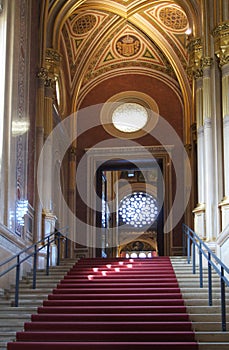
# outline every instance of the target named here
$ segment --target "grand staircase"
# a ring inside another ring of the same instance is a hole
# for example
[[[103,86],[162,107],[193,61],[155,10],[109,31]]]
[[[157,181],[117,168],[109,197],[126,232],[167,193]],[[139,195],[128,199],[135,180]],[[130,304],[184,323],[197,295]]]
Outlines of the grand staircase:
[[[15,287],[13,286],[9,290],[5,290],[4,294],[0,296],[0,350],[6,350],[7,346],[7,342],[14,341],[16,332],[24,329],[24,323],[31,320],[31,314],[38,312],[37,311],[37,307],[43,304],[43,300],[46,299],[48,294],[52,292],[53,289],[59,281],[63,277],[76,262],[76,260],[66,259],[60,262],[60,266],[56,266],[50,267],[49,275],[46,276],[46,270],[39,270],[37,273],[37,289],[33,290],[32,287],[32,276],[30,273],[20,281],[19,303],[19,307],[14,307],[14,301]]]
[[[171,260],[179,285],[191,321],[193,329],[195,332],[195,337],[199,344],[199,350],[229,350],[229,332],[222,332],[221,315],[221,299],[220,278],[214,271],[212,277],[213,293],[213,306],[208,306],[208,273],[207,269],[204,269],[203,278],[203,288],[200,288],[199,281],[198,267],[196,267],[196,273],[194,276],[192,270],[192,265],[187,264],[187,259],[184,257],[172,257]],[[229,330],[229,290],[226,288],[226,298],[227,306],[226,304],[227,316],[227,330]]]
[[[38,291],[31,293],[29,277],[22,281],[20,293],[20,306],[16,313],[11,313],[10,308],[5,306],[5,322],[9,324],[13,319],[12,327],[6,327],[1,309],[1,321],[0,334],[3,335],[6,328],[11,332],[10,338],[5,337],[5,342],[15,338],[13,331],[17,330],[16,342],[12,341],[8,344],[8,350],[46,349],[53,350],[116,349],[123,350],[127,349],[140,350],[148,349],[185,350],[199,349],[204,350],[222,350],[229,349],[229,343],[228,332],[221,332],[218,282],[214,282],[214,307],[207,307],[207,294],[206,287],[200,290],[198,286],[198,277],[192,275],[191,269],[183,258],[161,258],[148,259],[82,259],[73,266],[72,262],[68,263],[68,272],[63,268],[52,268],[50,282],[40,274],[38,278]],[[2,349],[6,349],[2,343]]]

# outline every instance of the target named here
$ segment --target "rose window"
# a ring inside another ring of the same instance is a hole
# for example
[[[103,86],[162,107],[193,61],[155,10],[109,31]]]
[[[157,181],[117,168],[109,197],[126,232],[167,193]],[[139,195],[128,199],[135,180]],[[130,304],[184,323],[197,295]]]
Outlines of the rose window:
[[[126,196],[121,200],[119,208],[119,221],[121,225],[125,224],[137,228],[141,228],[145,226],[150,226],[156,219],[159,213],[158,209],[157,200],[152,196],[146,193],[142,192],[135,192]]]

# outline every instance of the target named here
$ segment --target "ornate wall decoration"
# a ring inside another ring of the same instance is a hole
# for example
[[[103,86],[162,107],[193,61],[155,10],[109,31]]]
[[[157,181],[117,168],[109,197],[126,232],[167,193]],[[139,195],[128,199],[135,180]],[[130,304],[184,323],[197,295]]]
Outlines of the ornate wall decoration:
[[[173,67],[154,41],[154,34],[151,39],[135,26],[131,24],[131,19],[124,21],[122,17],[118,14],[108,10],[83,8],[79,7],[68,18],[62,28],[61,39],[61,52],[66,63],[65,66],[68,70],[68,76],[71,90],[74,91],[80,80],[80,87],[83,88],[89,83],[99,77],[111,71],[121,70],[125,68],[157,70],[176,79],[176,77]],[[138,14],[144,18],[152,28],[152,35],[153,33],[154,23],[157,23],[157,30],[168,43],[176,56],[182,63],[186,70],[188,56],[185,44],[186,36],[185,31],[189,25],[187,16],[181,7],[171,1],[167,2],[154,2],[150,5],[142,7]],[[114,1],[112,5],[116,3],[120,11],[125,11],[125,6],[129,11],[136,6],[136,1],[121,1]],[[138,7],[141,3],[146,5],[146,0],[138,1]],[[93,53],[88,57],[89,52]],[[134,19],[135,14],[131,15]]]
[[[187,17],[186,17],[185,13],[178,8],[174,6],[167,6],[161,8],[158,15],[160,20],[167,28],[172,29],[175,31],[180,30],[186,30],[188,23]]]
[[[125,67],[144,67],[161,71],[174,77],[173,70],[165,57],[154,43],[137,31],[131,26],[128,23],[125,27],[121,26],[114,32],[107,39],[101,46],[92,58],[87,70],[85,73],[85,77],[82,83],[83,86],[93,79],[111,70],[118,69]]]
[[[117,53],[124,57],[130,57],[134,56],[139,53],[141,47],[141,43],[139,39],[135,36],[127,34],[123,36],[118,39],[115,46]]]
[[[17,114],[17,118],[19,122],[23,122],[26,118],[26,112],[27,114],[26,105],[27,83],[26,74],[27,58],[26,54],[27,48],[27,44],[26,40],[27,34],[27,25],[26,27],[27,19],[27,15],[26,11],[27,7],[27,0],[21,0],[20,5],[20,25],[19,42],[18,73],[18,97]],[[26,181],[27,175],[26,177],[27,167],[26,168],[27,160],[27,138],[28,136],[26,132],[21,135],[19,134],[16,138],[16,203],[20,201],[26,197],[26,188],[27,184]],[[23,231],[23,226],[18,222],[16,216],[16,226],[15,230],[18,235],[21,235]]]
[[[74,22],[72,27],[73,31],[76,35],[82,35],[86,34],[93,29],[93,28],[96,24],[97,20],[97,18],[95,15],[91,14],[86,14],[88,15],[83,15],[78,18],[78,16],[76,17],[76,21]]]
[[[148,9],[144,11],[147,16],[149,20],[158,23],[159,29],[164,37],[172,48],[185,67],[187,64],[188,56],[186,48],[187,42],[187,37],[186,30],[189,29],[189,22],[187,17],[185,13],[182,8],[178,5],[174,3],[168,4],[161,4],[159,3]]]
[[[79,61],[82,62],[84,54],[88,47],[93,41],[96,36],[101,29],[101,26],[105,26],[108,21],[110,20],[110,16],[106,13],[98,11],[90,12],[84,11],[84,13],[78,12],[73,13],[66,21],[63,27],[62,32],[61,39],[65,54],[63,52],[63,55],[67,61],[69,72],[70,81],[72,81],[77,71]]]

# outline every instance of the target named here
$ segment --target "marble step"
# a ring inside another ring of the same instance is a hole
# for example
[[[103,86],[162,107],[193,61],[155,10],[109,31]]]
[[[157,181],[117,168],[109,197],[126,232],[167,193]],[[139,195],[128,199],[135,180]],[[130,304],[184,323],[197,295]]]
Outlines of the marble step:
[[[196,340],[200,341],[201,342],[229,342],[229,332],[222,332],[218,331],[218,332],[201,331],[197,331],[195,334]]]

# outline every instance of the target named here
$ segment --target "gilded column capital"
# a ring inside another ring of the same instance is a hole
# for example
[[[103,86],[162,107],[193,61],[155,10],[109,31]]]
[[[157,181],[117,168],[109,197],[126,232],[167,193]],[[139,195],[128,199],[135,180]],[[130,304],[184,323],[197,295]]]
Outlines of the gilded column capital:
[[[191,40],[188,46],[189,56],[189,64],[188,71],[190,75],[192,75],[195,79],[202,77],[203,73],[202,66],[203,46],[200,38],[193,38],[195,39]]]
[[[47,48],[46,50],[45,63],[45,68],[47,69],[49,76],[50,76],[55,79],[58,77],[61,64],[62,60],[62,55],[57,51],[51,48]]]
[[[37,74],[37,77],[43,80],[46,80],[48,76],[48,70],[46,68],[42,67],[41,67]]]
[[[45,87],[48,89],[53,90],[53,96],[51,92],[47,92],[50,97],[52,96],[53,99],[55,99],[55,95],[54,92],[56,89],[56,82],[58,78],[62,59],[62,55],[57,51],[51,48],[47,48],[46,50],[45,63],[45,67],[44,69],[46,73],[45,78]]]
[[[209,57],[203,57],[201,60],[201,64],[203,69],[205,68],[209,68],[212,64],[213,62],[213,58]]]
[[[46,79],[45,80],[45,87],[50,88],[55,90],[56,80],[52,77],[48,75]]]
[[[214,38],[215,52],[215,53],[219,60],[219,66],[221,67],[229,63],[229,21],[222,23],[215,28],[212,33]]]

